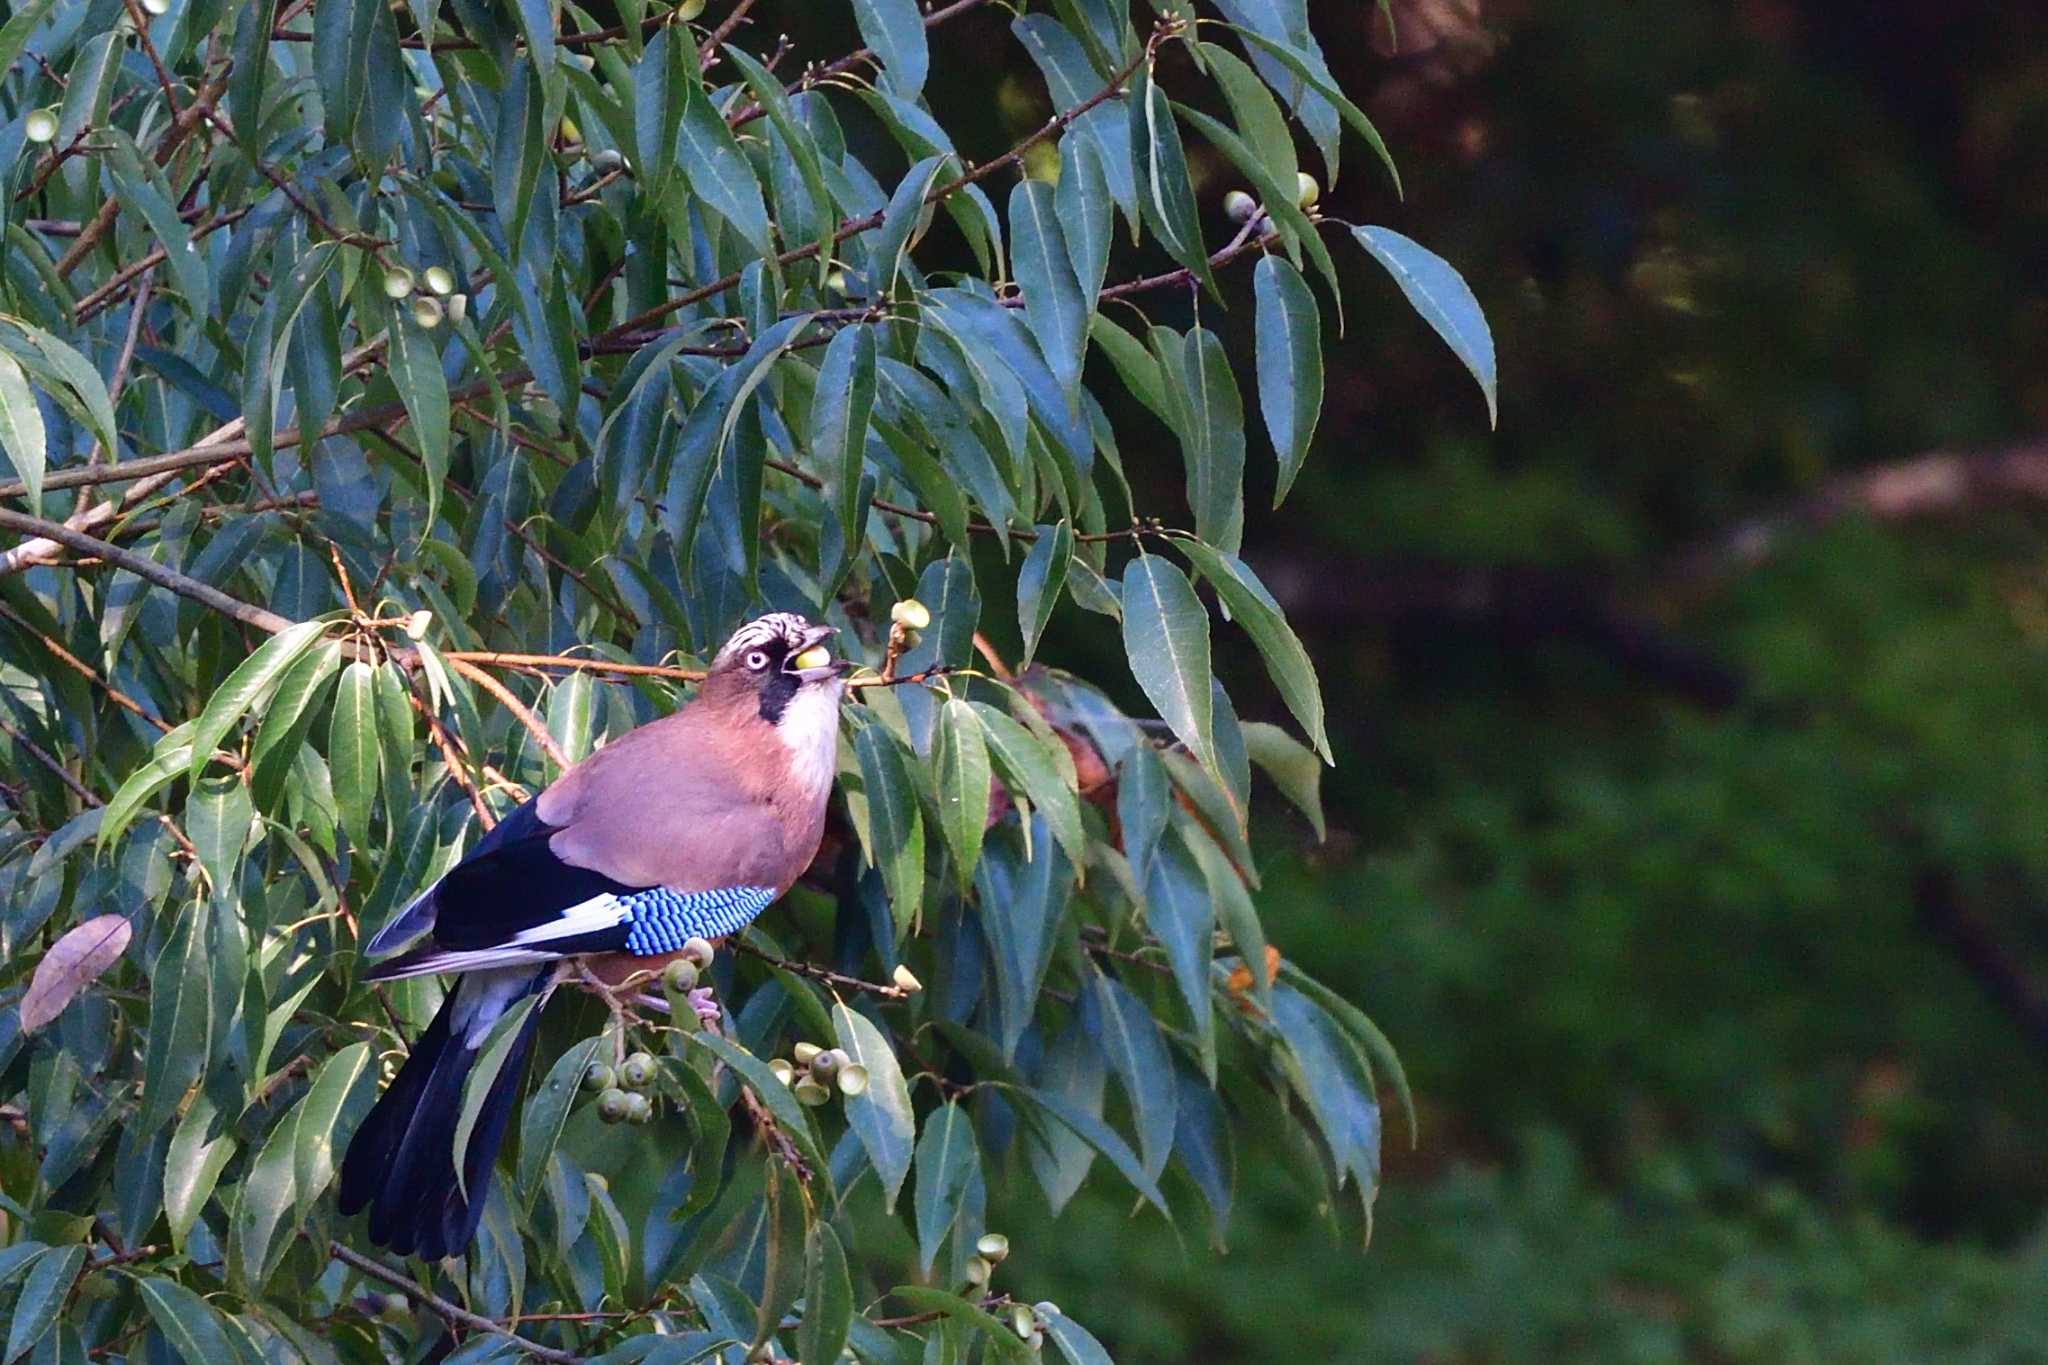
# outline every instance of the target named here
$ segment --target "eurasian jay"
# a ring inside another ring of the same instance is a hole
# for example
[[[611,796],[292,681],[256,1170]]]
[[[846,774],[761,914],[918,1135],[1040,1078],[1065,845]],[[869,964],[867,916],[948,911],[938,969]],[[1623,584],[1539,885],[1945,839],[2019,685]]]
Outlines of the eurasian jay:
[[[522,998],[550,993],[572,957],[614,984],[639,971],[659,971],[693,937],[716,939],[736,932],[785,892],[807,868],[819,847],[833,777],[844,672],[821,643],[834,631],[790,613],[773,613],[745,624],[718,651],[696,697],[675,713],[632,731],[586,757],[489,831],[471,852],[370,939],[365,954],[376,957],[430,931],[424,942],[366,972],[371,981],[438,973],[460,973],[443,1005],[352,1139],[341,1169],[339,1207],[346,1215],[368,1206],[370,1238],[398,1252],[437,1258],[462,1251],[475,1234],[540,1010],[531,1011],[478,1115],[456,1176],[454,1146],[466,1080],[494,1023]]]

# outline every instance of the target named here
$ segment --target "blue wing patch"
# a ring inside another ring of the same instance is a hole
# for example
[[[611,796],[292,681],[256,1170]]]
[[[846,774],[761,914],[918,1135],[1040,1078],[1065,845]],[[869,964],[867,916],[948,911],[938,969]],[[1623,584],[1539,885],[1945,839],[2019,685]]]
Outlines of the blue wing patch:
[[[622,921],[627,925],[626,952],[643,956],[679,950],[690,937],[716,938],[734,933],[751,921],[777,897],[774,888],[739,887],[697,892],[680,892],[664,887],[656,887],[617,898],[623,909]]]

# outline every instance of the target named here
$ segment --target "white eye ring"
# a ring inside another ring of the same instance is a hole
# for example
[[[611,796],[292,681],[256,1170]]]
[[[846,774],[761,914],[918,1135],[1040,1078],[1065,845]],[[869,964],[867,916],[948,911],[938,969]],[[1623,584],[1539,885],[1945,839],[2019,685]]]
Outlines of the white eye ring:
[[[765,651],[757,649],[749,652],[745,659],[745,664],[750,670],[759,671],[765,669],[769,662],[769,657]]]

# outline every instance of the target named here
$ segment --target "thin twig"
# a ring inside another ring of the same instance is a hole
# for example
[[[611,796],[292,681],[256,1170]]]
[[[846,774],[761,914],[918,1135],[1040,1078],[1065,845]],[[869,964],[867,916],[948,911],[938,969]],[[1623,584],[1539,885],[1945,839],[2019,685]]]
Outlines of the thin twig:
[[[457,671],[487,691],[521,722],[551,760],[563,771],[572,766],[572,762],[539,718],[496,678],[465,659],[445,656]]]
[[[538,1359],[564,1365],[578,1365],[582,1358],[570,1352],[549,1347],[520,1336],[499,1324],[452,1303],[404,1275],[336,1241],[330,1241],[327,1247],[331,1256],[398,1291],[435,1314],[451,1325],[508,1338],[520,1349]]]
[[[873,982],[839,973],[806,961],[784,959],[770,954],[743,940],[735,938],[729,942],[736,951],[779,969],[828,984],[832,987],[871,994],[893,1000],[908,999],[909,992],[898,986]]]

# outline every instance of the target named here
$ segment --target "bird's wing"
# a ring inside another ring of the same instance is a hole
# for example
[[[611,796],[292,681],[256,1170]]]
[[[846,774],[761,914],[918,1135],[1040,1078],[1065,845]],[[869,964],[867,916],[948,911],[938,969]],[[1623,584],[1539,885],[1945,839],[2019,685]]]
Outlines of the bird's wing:
[[[374,957],[431,931],[420,945],[369,970],[372,979],[517,966],[588,953],[617,952],[644,955],[676,950],[689,937],[716,937],[735,932],[781,894],[802,865],[785,876],[787,834],[772,809],[701,765],[695,774],[643,738],[649,726],[574,768],[558,783],[502,821],[455,867],[372,938],[365,950]]]

